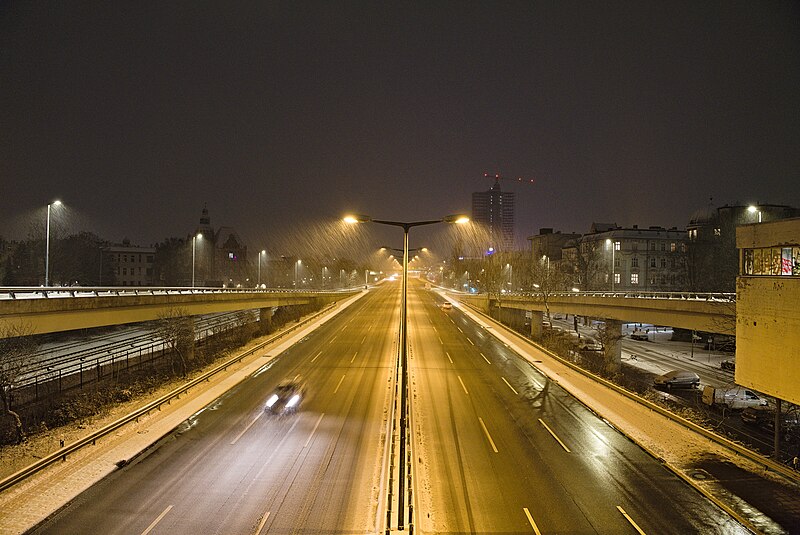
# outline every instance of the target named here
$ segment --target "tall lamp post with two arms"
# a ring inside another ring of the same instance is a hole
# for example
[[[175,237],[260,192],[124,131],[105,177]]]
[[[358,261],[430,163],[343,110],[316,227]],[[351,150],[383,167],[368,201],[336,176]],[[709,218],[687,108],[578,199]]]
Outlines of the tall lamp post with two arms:
[[[409,252],[408,241],[410,228],[440,223],[463,224],[469,222],[469,217],[462,215],[450,215],[438,220],[433,220],[410,222],[404,222],[374,219],[366,215],[349,215],[344,217],[344,221],[349,224],[364,223],[373,223],[403,228],[404,233],[403,248],[403,261],[402,292],[400,357],[401,379],[400,439],[399,458],[398,497],[398,530],[404,530],[404,505],[405,495],[404,486],[406,474],[405,447],[407,428],[408,366],[407,343],[407,288]]]

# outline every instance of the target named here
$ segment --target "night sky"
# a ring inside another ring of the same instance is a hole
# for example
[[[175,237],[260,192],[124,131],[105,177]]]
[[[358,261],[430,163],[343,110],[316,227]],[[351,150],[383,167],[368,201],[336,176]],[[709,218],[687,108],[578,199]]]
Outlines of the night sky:
[[[234,226],[253,249],[272,247],[298,227],[333,220],[350,210],[385,219],[429,219],[471,209],[471,193],[491,187],[483,171],[535,179],[534,185],[503,184],[517,193],[517,233],[519,243],[542,227],[586,233],[593,221],[684,227],[696,209],[739,201],[800,205],[800,3],[768,1],[611,2],[569,1],[525,2],[108,2],[0,2],[0,236],[23,239],[30,223],[52,199],[63,199],[72,225],[117,242],[126,237],[141,245],[191,233],[206,202],[214,225]]]

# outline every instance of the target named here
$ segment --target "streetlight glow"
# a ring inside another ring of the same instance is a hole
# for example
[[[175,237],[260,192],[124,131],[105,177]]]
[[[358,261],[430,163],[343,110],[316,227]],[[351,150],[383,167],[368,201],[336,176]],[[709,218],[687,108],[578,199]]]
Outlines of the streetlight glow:
[[[46,248],[45,271],[45,287],[49,287],[49,259],[50,237],[50,214],[52,206],[61,206],[62,202],[59,200],[55,200],[47,205],[46,235]]]

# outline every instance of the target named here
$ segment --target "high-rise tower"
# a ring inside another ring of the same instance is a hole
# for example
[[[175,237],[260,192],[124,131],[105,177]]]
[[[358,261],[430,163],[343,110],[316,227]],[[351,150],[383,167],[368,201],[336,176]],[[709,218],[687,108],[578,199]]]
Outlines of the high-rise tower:
[[[511,192],[502,192],[500,187],[499,180],[495,180],[495,184],[487,191],[481,192],[473,192],[472,197],[472,221],[485,225],[489,232],[492,243],[488,244],[498,250],[511,250],[514,246],[514,210],[515,194]]]

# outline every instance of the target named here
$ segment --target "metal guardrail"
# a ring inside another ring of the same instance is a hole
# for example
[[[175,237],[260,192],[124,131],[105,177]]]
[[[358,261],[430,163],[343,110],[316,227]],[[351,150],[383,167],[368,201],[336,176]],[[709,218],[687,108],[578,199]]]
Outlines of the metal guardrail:
[[[0,301],[6,299],[74,298],[87,298],[113,296],[174,295],[217,294],[262,294],[285,293],[317,293],[321,294],[336,293],[344,293],[356,291],[359,287],[331,289],[261,288],[219,288],[197,287],[133,287],[129,286],[119,287],[84,287],[80,286],[62,287],[0,287]]]
[[[190,389],[208,380],[215,375],[240,362],[246,357],[301,327],[338,305],[334,303],[302,321],[280,332],[250,349],[245,351],[216,367],[129,414],[111,423],[81,439],[58,450],[0,481],[0,493],[52,464],[60,459],[65,460],[68,455],[90,444],[94,445],[97,440],[142,417],[154,410],[159,410],[165,404],[169,404],[171,400],[179,398],[181,394],[188,393]]]
[[[155,355],[167,351],[167,345],[162,339],[152,339],[152,333],[145,333],[135,338],[118,341],[111,350],[101,346],[82,351],[36,361],[23,368],[20,379],[13,384],[10,393],[13,399],[14,393],[33,388],[33,399],[38,400],[39,385],[45,385],[49,382],[58,382],[58,390],[63,391],[62,382],[66,381],[68,390],[71,383],[72,388],[83,387],[85,374],[92,372],[96,374],[96,380],[100,380],[104,374],[103,370],[110,367],[112,375],[120,364],[127,370],[131,367],[130,360],[135,359],[134,368],[150,362],[156,359]],[[225,332],[240,325],[237,317],[214,317],[195,326],[196,330],[195,343],[206,341],[211,335]]]

